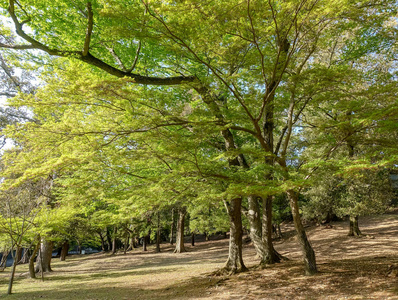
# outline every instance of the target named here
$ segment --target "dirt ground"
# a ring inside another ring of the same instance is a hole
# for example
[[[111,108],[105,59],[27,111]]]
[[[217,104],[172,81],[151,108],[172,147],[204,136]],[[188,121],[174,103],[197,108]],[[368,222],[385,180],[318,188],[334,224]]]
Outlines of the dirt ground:
[[[171,245],[164,244],[160,254],[151,249],[145,253],[137,249],[126,254],[120,253],[113,256],[104,253],[70,256],[65,263],[54,258],[53,265],[54,272],[45,275],[45,281],[29,279],[27,275],[27,266],[18,266],[13,296],[5,296],[8,280],[8,271],[0,273],[0,298],[17,299],[156,299],[164,300],[175,299],[398,299],[398,213],[360,218],[360,226],[364,236],[360,238],[347,237],[348,222],[334,222],[330,228],[323,226],[308,227],[307,232],[317,256],[319,274],[312,276],[304,276],[299,246],[294,235],[293,227],[288,223],[282,227],[285,238],[275,242],[275,248],[290,260],[261,269],[257,268],[258,262],[252,244],[245,244],[243,252],[248,272],[228,277],[210,275],[224,265],[228,252],[228,239],[197,242],[194,247],[187,244],[187,253],[173,254]]]

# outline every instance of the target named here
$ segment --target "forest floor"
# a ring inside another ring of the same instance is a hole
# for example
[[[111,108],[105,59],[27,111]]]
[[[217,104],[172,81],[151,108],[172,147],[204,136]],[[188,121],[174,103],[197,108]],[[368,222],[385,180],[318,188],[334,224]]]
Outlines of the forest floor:
[[[44,281],[29,279],[26,265],[18,265],[14,289],[14,295],[6,296],[9,272],[0,272],[0,299],[157,299],[161,300],[182,299],[398,299],[398,212],[377,216],[360,218],[360,226],[364,236],[359,238],[347,237],[348,222],[334,222],[330,228],[325,226],[314,226],[306,228],[311,242],[316,253],[319,272],[316,276],[304,276],[299,246],[294,235],[292,224],[283,225],[284,239],[275,242],[275,248],[290,260],[261,269],[257,268],[258,260],[251,244],[244,244],[244,259],[249,271],[233,276],[212,276],[213,272],[222,267],[226,260],[228,252],[228,239],[197,242],[195,246],[186,245],[188,252],[180,254],[172,254],[173,247],[163,243],[161,253],[155,253],[152,247],[147,253],[137,249],[126,254],[120,253],[113,256],[106,253],[68,256],[64,263],[55,258],[52,264],[54,272],[45,275]]]

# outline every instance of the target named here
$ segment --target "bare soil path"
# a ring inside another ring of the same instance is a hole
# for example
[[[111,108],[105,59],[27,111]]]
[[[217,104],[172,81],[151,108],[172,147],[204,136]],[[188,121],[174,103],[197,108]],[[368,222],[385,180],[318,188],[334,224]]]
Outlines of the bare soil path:
[[[223,266],[228,253],[228,240],[224,239],[198,243],[193,247],[187,244],[188,253],[173,254],[171,246],[164,244],[160,254],[154,253],[153,249],[145,253],[137,249],[125,255],[121,253],[113,256],[103,253],[67,257],[67,262],[53,261],[54,272],[47,274],[44,281],[28,279],[26,266],[18,266],[14,294],[10,296],[5,296],[9,275],[7,271],[0,273],[0,298],[15,299],[155,299],[163,300],[176,299],[398,299],[398,213],[369,217],[360,219],[361,230],[365,236],[360,238],[347,237],[347,222],[332,223],[332,227],[318,226],[307,228],[308,234],[316,253],[320,273],[312,277],[304,276],[299,247],[295,239],[291,225],[285,225],[282,229],[287,237],[275,243],[276,249],[290,260],[262,269],[257,268],[258,261],[252,245],[244,244],[244,260],[250,271],[230,277],[211,276],[212,272]]]

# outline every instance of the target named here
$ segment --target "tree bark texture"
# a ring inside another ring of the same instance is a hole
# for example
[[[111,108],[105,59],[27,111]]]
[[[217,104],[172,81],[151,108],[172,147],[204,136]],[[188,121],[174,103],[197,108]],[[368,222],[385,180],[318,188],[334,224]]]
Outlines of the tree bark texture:
[[[264,254],[265,254],[261,259],[261,265],[269,264],[273,264],[281,261],[281,257],[279,253],[275,250],[273,246],[272,235],[272,196],[267,196],[269,197],[263,198],[263,203],[262,226],[262,241],[265,249]]]
[[[307,237],[306,233],[302,224],[300,215],[299,211],[298,200],[298,193],[292,190],[288,190],[287,193],[291,208],[295,227],[297,234],[298,240],[301,246],[302,250],[305,268],[305,272],[308,276],[317,273],[317,269],[316,262],[315,253]]]
[[[36,273],[40,271],[41,271],[41,261],[42,263],[43,272],[50,272],[52,271],[51,267],[51,263],[53,247],[53,242],[51,241],[46,240],[42,240],[40,248],[40,252],[37,259],[35,271]]]
[[[2,253],[2,257],[0,263],[0,271],[2,271],[6,268],[7,260],[8,256],[10,252],[10,250],[6,250]]]
[[[110,253],[114,254],[116,253],[116,249],[117,247],[116,240],[117,228],[115,225],[114,227],[112,241],[112,252]]]
[[[30,257],[29,258],[29,272],[30,278],[36,278],[36,275],[34,263],[36,256],[40,247],[40,242],[38,242],[35,247]]]
[[[253,196],[248,196],[248,208],[249,206],[248,218],[250,226],[250,237],[252,241],[256,251],[257,256],[261,259],[260,265],[272,264],[280,261],[281,257],[273,247],[272,238],[272,199],[270,198],[262,199],[261,197]],[[260,202],[259,204],[260,199],[263,203],[263,210],[261,215]]]
[[[187,208],[183,207],[178,210],[177,230],[176,239],[176,246],[174,252],[175,253],[179,253],[186,252],[185,246],[184,243],[184,234],[186,209]]]
[[[350,221],[349,232],[348,236],[361,236],[362,234],[359,228],[358,221],[358,216],[356,216],[350,215]]]
[[[81,244],[79,240],[76,240],[76,241],[78,245],[78,253],[79,255],[82,254],[82,248]]]
[[[143,251],[147,251],[147,246],[149,238],[149,234],[143,237]]]
[[[126,254],[129,249],[130,251],[130,246],[129,242],[130,238],[130,235],[128,231],[126,231],[125,234],[124,244],[123,246],[124,250],[124,254]]]
[[[265,249],[262,240],[262,228],[260,208],[259,199],[261,198],[254,196],[248,196],[248,220],[250,225],[250,229],[249,234],[252,242],[256,251],[257,256],[261,258],[263,257]]]
[[[112,241],[111,234],[108,227],[106,229],[107,246],[107,251],[111,251],[112,247]]]
[[[23,248],[18,247],[16,251],[16,252],[15,256],[16,254],[15,260],[16,258],[17,264],[22,258],[23,252]]]
[[[132,237],[131,239],[131,243],[133,248],[139,248],[139,238],[135,236],[136,237]]]
[[[18,255],[22,249],[19,247],[17,247],[16,252],[13,258],[13,262],[12,269],[10,276],[8,288],[7,294],[10,295],[12,292],[13,283],[15,275],[16,267],[20,258],[18,260]]]
[[[247,270],[243,262],[242,251],[242,240],[243,232],[241,214],[241,210],[242,198],[234,198],[229,203],[225,202],[226,207],[228,212],[230,223],[230,230],[229,251],[229,255],[226,263],[222,270],[227,272],[229,274],[233,274],[245,271]]]
[[[160,248],[161,233],[160,220],[160,215],[158,211],[157,218],[157,224],[156,241],[156,250],[155,250],[158,254],[161,251]]]
[[[61,262],[66,260],[66,256],[68,255],[69,247],[69,242],[67,241],[65,241],[62,246],[60,257]]]
[[[23,248],[22,255],[21,259],[18,262],[18,264],[25,264],[29,262],[29,249],[27,248]]]
[[[101,247],[102,251],[105,251],[105,241],[104,237],[101,232],[102,231],[98,231],[98,233],[100,237],[101,243]]]
[[[174,207],[171,212],[171,221],[170,238],[170,245],[173,245],[174,239],[175,222],[174,215]]]

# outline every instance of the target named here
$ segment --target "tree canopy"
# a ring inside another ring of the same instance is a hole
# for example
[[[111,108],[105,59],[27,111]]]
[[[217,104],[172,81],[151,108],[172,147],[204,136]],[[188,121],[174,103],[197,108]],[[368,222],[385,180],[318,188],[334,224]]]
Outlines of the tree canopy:
[[[396,1],[353,0],[217,1],[52,1],[10,1],[1,1],[2,13],[10,21],[1,23],[0,46],[12,63],[16,53],[25,53],[23,59],[39,69],[41,87],[33,92],[16,84],[4,60],[2,65],[8,80],[18,87],[9,103],[14,107],[27,109],[35,118],[8,126],[5,133],[16,142],[17,150],[4,154],[3,189],[13,189],[26,182],[52,177],[52,208],[67,211],[80,222],[96,223],[93,229],[132,223],[132,219],[150,222],[152,214],[161,212],[174,207],[187,208],[193,217],[192,228],[209,232],[223,230],[228,216],[230,224],[230,254],[225,269],[232,273],[246,270],[242,258],[242,202],[250,224],[251,236],[264,263],[273,263],[281,258],[272,248],[272,199],[286,193],[302,250],[307,274],[317,272],[314,253],[301,221],[299,193],[308,190],[311,196],[311,186],[323,187],[321,194],[342,174],[359,174],[356,179],[344,178],[346,188],[340,215],[361,213],[352,206],[365,205],[358,198],[371,177],[361,176],[370,169],[387,168],[396,165],[397,114],[396,83]],[[213,211],[212,222],[204,222],[209,211]],[[227,209],[224,220],[219,212],[223,204]]]

